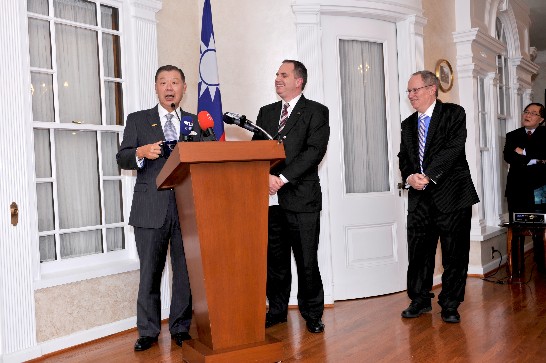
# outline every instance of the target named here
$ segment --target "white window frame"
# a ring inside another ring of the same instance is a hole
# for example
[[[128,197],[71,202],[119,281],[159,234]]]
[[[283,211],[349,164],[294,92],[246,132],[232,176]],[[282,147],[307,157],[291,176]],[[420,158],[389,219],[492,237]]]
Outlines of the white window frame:
[[[122,80],[104,76],[102,67],[100,67],[100,88],[104,96],[104,81],[120,81],[122,86],[124,119],[131,110],[141,109],[143,104],[149,107],[148,102],[155,97],[153,89],[140,79],[145,72],[148,78],[157,67],[157,61],[154,57],[136,62],[127,62],[139,50],[147,46],[148,52],[157,52],[156,21],[155,16],[163,3],[158,0],[87,0],[96,4],[99,22],[97,26],[87,26],[57,19],[54,21],[106,33],[120,35]],[[33,263],[34,289],[40,289],[93,278],[137,270],[139,266],[138,257],[134,240],[133,228],[127,224],[135,179],[134,172],[122,171],[120,176],[104,177],[99,164],[99,173],[101,193],[101,211],[104,206],[102,187],[103,182],[109,180],[120,180],[122,184],[123,212],[123,222],[76,229],[67,229],[62,232],[72,232],[111,227],[123,227],[125,236],[125,249],[116,251],[49,262],[40,263],[39,248],[39,236],[52,233],[39,233],[36,228],[36,236],[32,244],[34,254]],[[76,125],[59,123],[57,91],[54,87],[55,122],[32,121],[32,129],[79,129],[97,132],[98,151],[100,154],[100,131],[117,132],[121,142],[124,126],[110,125]],[[118,8],[119,24],[119,31],[105,30],[100,27],[100,4]],[[55,45],[52,41],[52,70],[45,70],[29,67],[28,72],[34,71],[49,72],[55,77]],[[53,17],[27,13],[28,17],[50,21],[50,34],[54,26]],[[52,178],[35,179],[35,182],[52,182],[55,174],[52,164]],[[102,65],[102,44],[100,36],[98,42],[99,51],[98,56]],[[105,117],[104,98],[101,96],[102,121]],[[53,14],[52,9],[52,0],[49,0],[49,14]],[[56,79],[53,79],[53,86],[57,87]],[[136,29],[136,31],[130,32],[124,29]],[[54,233],[60,233],[57,225]],[[35,171],[33,159],[32,172]],[[147,32],[143,37],[138,35]],[[52,155],[54,143],[52,143]],[[103,245],[107,242],[103,239]]]

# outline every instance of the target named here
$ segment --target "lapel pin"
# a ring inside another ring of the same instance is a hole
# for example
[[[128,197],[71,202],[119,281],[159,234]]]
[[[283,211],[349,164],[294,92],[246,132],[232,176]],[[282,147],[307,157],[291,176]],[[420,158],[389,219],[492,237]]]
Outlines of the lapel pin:
[[[150,126],[154,127],[158,125],[157,124],[155,123]]]

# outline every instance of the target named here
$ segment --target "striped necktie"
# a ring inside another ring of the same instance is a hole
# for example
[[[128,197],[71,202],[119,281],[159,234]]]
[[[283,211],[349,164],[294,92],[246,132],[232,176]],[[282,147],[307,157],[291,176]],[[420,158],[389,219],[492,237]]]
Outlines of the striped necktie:
[[[419,147],[419,158],[421,173],[423,173],[423,159],[425,147],[426,140],[425,139],[425,135],[426,121],[430,118],[425,114],[421,114],[419,117],[418,133]]]
[[[279,133],[282,131],[286,124],[286,122],[288,118],[288,110],[289,104],[287,103],[285,104],[284,104],[279,123],[279,127],[278,132]]]
[[[172,121],[173,116],[175,115],[169,113],[167,114],[166,115],[167,121],[166,121],[163,129],[166,142],[167,141],[174,141],[178,140],[177,134],[176,130]]]

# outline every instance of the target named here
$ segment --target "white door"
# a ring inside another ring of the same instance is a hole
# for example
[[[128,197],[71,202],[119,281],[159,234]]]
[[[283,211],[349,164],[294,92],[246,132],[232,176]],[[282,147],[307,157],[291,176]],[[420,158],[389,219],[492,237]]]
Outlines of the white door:
[[[321,19],[323,39],[323,55],[325,100],[330,109],[330,119],[331,133],[327,157],[333,273],[334,300],[339,300],[381,295],[406,289],[407,251],[404,196],[399,193],[398,184],[401,180],[397,156],[400,140],[400,122],[397,62],[396,29],[395,24],[384,21],[351,17],[325,16]]]

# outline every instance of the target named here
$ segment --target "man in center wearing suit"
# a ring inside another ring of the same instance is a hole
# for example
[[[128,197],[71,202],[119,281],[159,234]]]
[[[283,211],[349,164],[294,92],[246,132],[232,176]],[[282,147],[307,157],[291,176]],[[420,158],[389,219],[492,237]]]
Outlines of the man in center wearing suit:
[[[196,116],[182,110],[179,106],[186,90],[185,76],[182,70],[172,65],[159,67],[155,76],[155,90],[160,103],[155,107],[130,114],[127,119],[123,140],[116,158],[121,169],[137,170],[137,175],[129,221],[134,228],[136,245],[140,261],[140,279],[137,303],[137,325],[139,337],[134,346],[135,351],[147,350],[157,341],[161,328],[161,315],[160,284],[169,245],[172,269],[172,282],[169,327],[171,336],[177,345],[181,346],[183,341],[191,338],[188,332],[190,327],[192,312],[190,288],[174,190],[157,190],[156,178],[167,160],[162,151],[163,140],[180,140],[181,121],[190,117],[193,121],[195,142],[200,140],[201,135]]]
[[[471,177],[465,153],[466,129],[466,118],[464,109],[459,105],[444,103],[437,99],[439,84],[437,77],[430,71],[420,71],[413,74],[408,83],[407,94],[412,107],[417,111],[403,121],[399,156],[399,165],[403,179],[409,191],[407,226],[409,264],[407,274],[407,292],[411,302],[408,308],[401,313],[403,318],[415,318],[431,310],[432,287],[436,248],[440,238],[443,265],[442,288],[438,301],[442,309],[441,316],[445,322],[457,323],[461,320],[457,308],[464,299],[470,248],[471,206],[479,201]]]
[[[298,304],[301,315],[305,319],[308,331],[319,334],[325,330],[321,319],[324,307],[324,292],[318,264],[318,251],[322,197],[318,173],[318,166],[326,152],[329,136],[329,113],[327,107],[317,102],[308,100],[302,93],[307,81],[307,70],[301,62],[292,60],[284,60],[275,77],[275,90],[282,100],[261,108],[256,123],[284,144],[286,159],[272,170],[269,176],[269,190],[270,198],[268,240],[267,279],[266,293],[269,303],[269,310],[266,316],[266,328],[287,321],[287,314],[291,285],[291,249],[295,258],[298,275]]]
[[[510,166],[508,174],[505,195],[507,199],[509,215],[509,221],[513,223],[513,213],[534,212],[534,190],[546,184],[546,127],[539,127],[544,121],[544,106],[539,103],[532,103],[525,107],[522,117],[522,127],[507,133],[504,151],[504,159]],[[542,232],[535,231],[533,235],[534,254],[538,269],[541,273],[545,270],[544,261],[544,248]],[[525,240],[524,235],[518,238]]]

